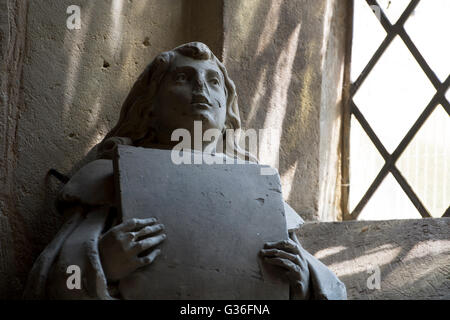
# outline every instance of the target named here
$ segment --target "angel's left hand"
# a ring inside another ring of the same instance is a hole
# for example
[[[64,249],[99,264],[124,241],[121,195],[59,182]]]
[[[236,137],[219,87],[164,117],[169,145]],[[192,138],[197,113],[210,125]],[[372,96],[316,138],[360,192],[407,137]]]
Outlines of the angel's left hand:
[[[278,266],[285,270],[286,275],[289,280],[291,292],[291,298],[296,299],[308,299],[310,295],[310,275],[307,262],[303,256],[299,244],[295,241],[291,239],[274,242],[269,242],[265,243],[264,248],[260,251],[264,261],[270,264]],[[298,241],[294,235],[291,235],[294,239]]]

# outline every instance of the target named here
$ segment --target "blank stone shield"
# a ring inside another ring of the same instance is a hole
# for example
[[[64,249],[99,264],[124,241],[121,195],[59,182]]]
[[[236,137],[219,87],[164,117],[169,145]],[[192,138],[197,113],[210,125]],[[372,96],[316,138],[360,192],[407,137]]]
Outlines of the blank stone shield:
[[[114,162],[114,174],[122,219],[155,217],[165,225],[167,238],[161,246],[161,255],[150,265],[140,269],[120,282],[120,291],[125,299],[289,299],[289,284],[274,274],[273,266],[263,264],[258,254],[265,242],[288,239],[279,175],[260,175],[261,165],[252,163],[240,164],[174,164],[171,160],[171,150],[165,150],[118,146]]]

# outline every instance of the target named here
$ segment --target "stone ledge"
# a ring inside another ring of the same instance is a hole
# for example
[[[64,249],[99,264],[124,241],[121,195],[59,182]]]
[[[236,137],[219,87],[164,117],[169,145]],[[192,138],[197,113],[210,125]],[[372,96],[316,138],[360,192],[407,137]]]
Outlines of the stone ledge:
[[[297,232],[300,240],[305,249],[314,255],[330,268],[347,285],[348,299],[450,299],[450,218],[430,218],[428,219],[376,221],[316,222],[307,223]],[[380,289],[369,289],[367,285],[368,278],[374,274],[372,267],[379,267],[380,275]]]

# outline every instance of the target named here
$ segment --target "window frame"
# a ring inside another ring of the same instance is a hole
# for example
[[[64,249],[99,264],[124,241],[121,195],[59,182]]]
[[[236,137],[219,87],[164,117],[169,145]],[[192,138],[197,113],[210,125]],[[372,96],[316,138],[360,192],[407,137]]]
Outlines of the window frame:
[[[403,26],[421,0],[411,0],[411,1],[395,24],[391,24],[380,5],[374,0],[365,0],[369,6],[378,6],[379,21],[386,32],[386,36],[354,83],[350,81],[350,71],[353,28],[354,0],[350,0],[348,16],[349,24],[346,47],[348,52],[345,63],[343,103],[342,155],[341,168],[342,175],[341,192],[341,207],[343,220],[356,220],[366,205],[387,175],[391,173],[423,218],[433,217],[396,166],[397,161],[434,110],[441,104],[450,117],[450,104],[444,95],[450,86],[450,74],[443,83],[438,78],[407,33]],[[370,125],[353,100],[354,96],[369,74],[396,36],[400,37],[414,58],[434,87],[436,92],[413,125],[408,131],[392,154],[388,152],[373,130]],[[385,162],[383,166],[353,211],[349,213],[350,175],[349,169],[350,141],[350,124],[352,115],[354,116],[370,139]],[[444,213],[442,217],[450,217],[450,205]]]

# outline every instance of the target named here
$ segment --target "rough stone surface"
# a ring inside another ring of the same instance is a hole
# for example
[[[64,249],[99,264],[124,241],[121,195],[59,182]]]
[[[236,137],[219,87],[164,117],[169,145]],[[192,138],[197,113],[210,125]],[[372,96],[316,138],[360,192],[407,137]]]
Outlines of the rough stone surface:
[[[345,57],[347,51],[345,33],[348,29],[349,24],[348,19],[348,8],[352,2],[344,1],[328,1],[325,8],[323,49],[324,55],[321,70],[322,81],[321,86],[320,114],[319,171],[319,196],[318,213],[320,221],[333,221],[342,220],[340,205],[341,203],[341,174],[340,170],[341,166],[341,137],[342,124],[341,119],[343,107],[343,90],[345,66]]]
[[[123,222],[133,218],[145,219],[155,217],[164,224],[167,238],[161,246],[161,256],[152,264],[120,281],[120,290],[124,299],[289,299],[289,284],[280,280],[279,274],[274,272],[269,265],[262,264],[258,254],[265,242],[288,239],[279,175],[260,175],[261,166],[256,164],[216,164],[212,165],[190,164],[175,165],[171,160],[171,151],[120,146],[114,166]]]
[[[346,284],[348,299],[450,299],[450,218],[433,219],[377,221],[356,221],[336,223],[306,223],[298,232],[299,239],[305,249],[313,254],[325,264]],[[374,268],[378,267],[380,272],[380,289],[370,289],[366,282],[373,283]]]
[[[17,192],[23,190],[16,187],[15,173],[20,162],[20,151],[18,147],[19,133],[19,121],[25,110],[23,91],[23,63],[26,52],[26,36],[27,2],[16,0],[0,1],[0,150],[1,154],[0,159],[0,299],[20,295],[22,281],[30,266],[32,259],[29,255],[30,237],[32,230],[24,223],[25,218],[24,213],[19,211],[17,204]]]
[[[335,191],[337,187],[337,161],[340,127],[340,122],[336,120],[340,112],[340,100],[345,50],[345,18],[347,2],[331,0],[327,1],[231,0],[224,2],[224,61],[231,77],[237,84],[243,127],[257,129],[272,128],[270,138],[259,140],[259,155],[262,162],[278,167],[282,180],[283,192],[290,205],[306,220],[336,220],[337,203]]]

